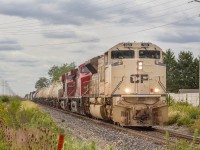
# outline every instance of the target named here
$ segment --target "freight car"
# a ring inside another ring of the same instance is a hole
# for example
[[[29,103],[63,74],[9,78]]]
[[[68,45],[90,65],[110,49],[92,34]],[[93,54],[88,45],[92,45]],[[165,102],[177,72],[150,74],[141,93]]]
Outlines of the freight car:
[[[71,70],[63,75],[60,80],[59,87],[51,90],[49,89],[52,87],[44,88],[37,92],[34,99],[47,104],[77,113],[94,117],[95,118],[112,121],[116,124],[123,126],[150,126],[162,124],[167,121],[168,117],[167,115],[168,109],[166,102],[166,67],[163,62],[163,52],[161,48],[156,45],[151,43],[134,42],[132,43],[120,43],[111,48],[102,55],[95,57],[80,65],[77,69]],[[53,92],[58,94],[50,96]]]

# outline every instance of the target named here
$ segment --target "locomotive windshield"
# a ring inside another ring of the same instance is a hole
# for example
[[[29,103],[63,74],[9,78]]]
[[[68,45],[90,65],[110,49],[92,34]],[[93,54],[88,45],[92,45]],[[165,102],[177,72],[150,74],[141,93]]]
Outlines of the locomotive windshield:
[[[132,50],[114,50],[116,51],[112,51],[111,54],[111,58],[114,59],[127,59],[134,58],[134,51]]]
[[[89,73],[90,72],[86,66],[83,66],[81,70],[82,73]]]
[[[160,51],[152,50],[140,50],[139,53],[139,58],[147,58],[156,59],[160,59]]]

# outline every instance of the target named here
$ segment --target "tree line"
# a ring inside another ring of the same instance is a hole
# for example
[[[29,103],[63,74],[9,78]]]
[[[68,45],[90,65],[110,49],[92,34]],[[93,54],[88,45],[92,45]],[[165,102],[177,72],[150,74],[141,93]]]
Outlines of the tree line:
[[[168,49],[164,55],[164,62],[166,65],[167,86],[167,92],[178,92],[179,89],[198,89],[199,87],[199,58],[193,56],[193,53],[189,51],[182,51],[178,54],[178,58],[175,57],[174,52],[170,49]],[[66,63],[62,65],[58,66],[55,65],[50,68],[48,72],[49,78],[49,79],[45,77],[38,78],[40,79],[36,82],[35,87],[37,90],[43,87],[47,87],[50,84],[55,81],[58,81],[60,76],[68,71],[76,68],[76,66],[74,62],[73,62],[69,64]]]
[[[65,73],[71,70],[76,68],[76,66],[74,62],[73,62],[69,64],[67,63],[63,64],[59,66],[53,65],[48,71],[49,79],[45,77],[40,77],[38,81],[35,84],[35,88],[38,90],[43,87],[47,87],[52,83],[59,80],[60,77]]]
[[[176,60],[174,53],[171,49],[168,49],[165,54],[164,57],[164,62],[166,65],[167,84],[167,91],[170,92],[178,92],[179,89],[198,89],[199,87],[199,59],[198,57],[194,57],[192,52],[188,51],[182,51],[178,54],[178,58]]]

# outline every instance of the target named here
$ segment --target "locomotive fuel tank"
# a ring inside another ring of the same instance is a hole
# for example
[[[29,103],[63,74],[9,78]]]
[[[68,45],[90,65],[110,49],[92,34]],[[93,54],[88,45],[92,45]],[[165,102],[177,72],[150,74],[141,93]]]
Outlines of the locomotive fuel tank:
[[[107,119],[106,110],[104,106],[102,105],[100,105],[90,104],[90,112],[93,117],[101,119]]]

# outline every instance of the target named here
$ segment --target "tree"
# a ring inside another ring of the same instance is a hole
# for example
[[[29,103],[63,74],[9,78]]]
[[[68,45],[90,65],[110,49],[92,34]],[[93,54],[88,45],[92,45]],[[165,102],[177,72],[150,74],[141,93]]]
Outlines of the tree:
[[[47,87],[49,84],[49,80],[48,79],[44,77],[40,77],[38,81],[36,82],[35,87],[37,90],[43,88],[43,87]]]
[[[69,71],[73,69],[75,69],[75,66],[76,68],[74,61],[73,63],[67,64],[67,63],[60,66],[55,66],[55,65],[51,67],[49,71],[48,70],[48,74],[50,77],[51,82],[56,81],[58,81],[60,76]]]
[[[173,52],[169,49],[168,49],[164,57],[164,63],[166,64],[167,72],[167,91],[172,92],[178,92],[179,89],[198,89],[199,85],[199,58],[194,58],[193,54],[189,51],[181,51],[178,56],[178,59],[176,60]]]
[[[193,64],[192,68],[193,67],[194,68],[194,72],[192,77],[193,77],[194,82],[192,83],[191,83],[193,88],[195,89],[199,89],[199,66],[200,56],[199,58],[195,58]]]
[[[179,72],[178,77],[178,82],[179,88],[184,89],[191,89],[196,88],[193,85],[194,82],[198,82],[196,81],[195,80],[195,67],[193,54],[189,51],[185,52],[186,51],[181,51],[178,56],[177,64],[178,74]]]
[[[177,64],[174,54],[171,49],[168,49],[165,54],[164,57],[164,62],[166,65],[166,70],[167,86],[167,90],[168,92],[172,92],[176,91],[178,87],[176,86],[178,86],[177,83]]]

